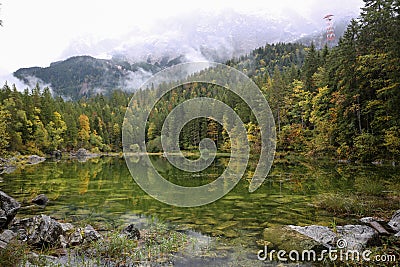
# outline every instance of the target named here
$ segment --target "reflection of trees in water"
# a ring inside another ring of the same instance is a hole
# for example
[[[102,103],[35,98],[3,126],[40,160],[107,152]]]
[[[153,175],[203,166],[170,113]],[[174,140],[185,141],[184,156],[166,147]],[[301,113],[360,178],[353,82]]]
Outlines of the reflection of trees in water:
[[[239,234],[244,231],[260,231],[265,226],[276,224],[311,224],[317,219],[323,221],[325,217],[311,204],[324,193],[349,192],[367,195],[374,195],[387,191],[399,192],[400,172],[399,168],[358,166],[352,165],[340,165],[329,163],[318,164],[314,162],[291,159],[289,163],[276,163],[262,186],[252,194],[248,190],[249,182],[244,178],[251,178],[255,159],[250,159],[248,173],[231,192],[221,199],[206,206],[191,208],[178,208],[164,204],[152,198],[142,191],[132,178],[123,159],[115,158],[101,158],[82,163],[75,161],[45,162],[35,166],[27,166],[22,170],[4,176],[2,190],[20,200],[24,198],[30,200],[33,196],[43,193],[49,197],[50,201],[44,212],[62,218],[73,215],[84,216],[95,214],[95,219],[112,220],[126,217],[130,215],[145,216],[154,216],[160,219],[191,227],[204,232],[217,235],[227,233],[232,230]],[[218,177],[228,163],[230,158],[218,157],[211,167],[201,175],[197,173],[184,173],[171,166],[165,158],[155,155],[152,159],[155,166],[174,183],[184,182],[190,185],[196,185],[200,182],[207,182]],[[148,178],[150,183],[153,178],[149,176],[139,157],[138,166],[134,174]],[[228,221],[236,221],[237,225],[221,230],[216,229]],[[331,218],[326,217],[328,223]]]

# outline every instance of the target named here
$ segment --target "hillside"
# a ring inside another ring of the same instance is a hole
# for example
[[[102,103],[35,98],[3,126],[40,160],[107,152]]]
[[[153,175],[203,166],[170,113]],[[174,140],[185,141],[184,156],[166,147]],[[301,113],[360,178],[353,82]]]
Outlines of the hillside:
[[[14,76],[33,88],[37,82],[50,86],[54,96],[61,96],[68,99],[76,100],[84,96],[89,97],[98,93],[109,94],[112,90],[119,89],[123,89],[128,91],[136,89],[140,84],[143,79],[164,68],[181,62],[181,56],[170,60],[167,56],[158,62],[151,63],[145,62],[134,63],[132,64],[122,58],[114,58],[110,60],[100,59],[88,56],[76,56],[63,61],[54,62],[48,67],[43,68],[39,67],[22,68],[14,72]]]

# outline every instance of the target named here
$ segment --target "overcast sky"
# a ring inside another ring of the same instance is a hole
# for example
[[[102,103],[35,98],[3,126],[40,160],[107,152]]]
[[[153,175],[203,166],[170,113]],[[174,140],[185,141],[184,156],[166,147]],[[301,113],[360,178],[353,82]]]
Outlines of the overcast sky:
[[[166,0],[162,1],[145,0],[139,1],[124,1],[120,0],[106,1],[101,0],[95,1],[70,0],[66,1],[44,0],[0,0],[0,17],[3,21],[4,26],[0,28],[0,74],[10,73],[22,67],[40,66],[44,67],[57,60],[64,59],[66,50],[72,42],[89,36],[93,39],[116,38],[131,31],[136,27],[144,30],[148,30],[161,21],[167,19],[172,19],[182,13],[200,9],[212,12],[217,12],[223,9],[228,8],[247,14],[270,14],[275,16],[289,8],[300,12],[306,15],[315,12],[315,9],[321,10],[321,14],[328,11],[333,5],[345,7],[351,9],[356,9],[362,6],[362,0],[342,0],[336,1],[314,0],[284,0],[226,1],[211,0],[191,1]]]

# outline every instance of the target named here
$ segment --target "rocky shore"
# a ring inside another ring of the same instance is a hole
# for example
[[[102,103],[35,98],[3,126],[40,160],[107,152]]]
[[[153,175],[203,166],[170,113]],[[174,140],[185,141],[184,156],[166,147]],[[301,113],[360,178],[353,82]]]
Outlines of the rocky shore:
[[[333,250],[356,251],[361,252],[367,248],[383,246],[382,239],[392,239],[397,240],[400,244],[400,209],[393,214],[389,222],[382,219],[374,217],[367,217],[359,219],[359,224],[329,227],[317,225],[301,226],[290,225],[282,226],[277,226],[264,229],[263,236],[266,244],[271,247],[282,249],[288,252],[293,250],[298,251],[307,251],[311,250],[318,252],[325,250]]]
[[[20,155],[18,152],[15,156],[8,158],[0,158],[0,174],[6,173],[10,173],[14,172],[18,168],[27,165],[34,165],[46,161],[46,157],[36,155]],[[62,158],[67,159],[75,159],[81,162],[84,162],[90,159],[100,157],[104,154],[93,153],[83,148],[81,148],[76,151],[73,151],[66,154],[58,150],[51,152],[47,157],[56,160],[61,160]]]
[[[33,155],[25,156],[18,155],[7,159],[4,158],[0,158],[0,174],[7,173],[11,173],[15,171],[18,167],[25,165],[33,165],[38,164],[46,160],[46,158],[45,157],[41,157],[37,155]]]
[[[57,265],[80,266],[84,263],[91,262],[93,266],[120,266],[118,262],[125,262],[129,266],[139,262],[145,262],[154,260],[160,262],[169,262],[168,254],[178,250],[187,242],[186,237],[183,233],[173,232],[159,225],[157,229],[145,229],[139,230],[132,223],[120,229],[105,230],[99,231],[89,224],[82,224],[78,226],[68,222],[63,222],[43,214],[27,218],[20,219],[15,217],[21,205],[14,199],[0,190],[0,266],[8,266],[4,263],[10,260],[8,254],[15,255],[10,259],[21,261],[20,265],[14,262],[11,266],[36,266],[40,260],[39,266]],[[31,201],[39,205],[45,205],[48,200],[46,196],[40,195]],[[23,247],[22,251],[23,255],[16,254],[17,247]],[[41,251],[48,251],[42,255]],[[150,255],[156,251],[157,255]],[[7,259],[2,259],[3,255]]]

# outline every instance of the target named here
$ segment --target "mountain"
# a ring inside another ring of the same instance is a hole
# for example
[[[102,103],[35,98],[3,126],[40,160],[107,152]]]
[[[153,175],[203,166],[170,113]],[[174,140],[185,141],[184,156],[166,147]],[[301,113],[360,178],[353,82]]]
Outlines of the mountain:
[[[110,60],[99,59],[89,56],[75,56],[63,61],[51,63],[49,67],[44,68],[40,67],[22,68],[12,74],[29,86],[34,87],[36,83],[50,86],[54,95],[75,100],[85,96],[89,96],[100,93],[107,93],[115,89],[133,90],[138,88],[144,79],[148,78],[153,74],[165,68],[182,62],[182,57],[170,59],[166,56],[159,62],[152,63],[148,62],[130,63],[120,57],[116,57]]]
[[[169,21],[165,21],[151,30],[135,29],[125,35],[118,38],[97,40],[89,38],[75,41],[65,52],[66,60],[53,63],[48,67],[37,67],[18,69],[13,75],[31,87],[38,83],[49,86],[52,90],[53,94],[70,99],[77,99],[99,93],[107,93],[113,89],[133,90],[137,88],[154,73],[174,64],[190,61],[207,61],[224,62],[245,55],[255,48],[263,46],[267,43],[290,42],[297,42],[309,45],[313,41],[319,49],[325,44],[325,23],[320,13],[310,17],[301,13],[288,10],[279,14],[268,15],[258,14],[241,14],[231,9],[220,14],[212,14],[199,12],[195,14],[187,14]],[[338,37],[342,35],[350,19],[356,15],[352,12],[335,15],[335,32]],[[95,55],[103,55],[106,59],[100,59]],[[90,56],[77,56],[69,57],[69,55],[92,55]]]
[[[312,36],[318,39],[317,47],[321,45],[324,39],[326,24],[323,18],[327,13],[321,11],[309,14],[291,9],[287,9],[277,13],[271,11],[265,14],[265,10],[260,13],[241,13],[234,10],[229,9],[213,13],[199,11],[195,13],[184,14],[172,19],[161,21],[149,29],[134,28],[126,34],[118,37],[108,38],[101,38],[90,36],[74,40],[64,52],[63,57],[68,57],[82,54],[108,58],[119,56],[126,58],[129,62],[152,61],[160,61],[166,54],[170,59],[183,55],[190,61],[210,61],[223,62],[232,58],[240,56],[267,43],[290,42],[295,42],[304,37]],[[347,10],[336,7],[328,12],[334,13],[334,24],[337,29],[336,33],[339,37],[343,33],[343,29],[351,19],[358,15],[354,9]]]

